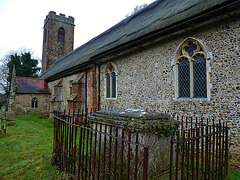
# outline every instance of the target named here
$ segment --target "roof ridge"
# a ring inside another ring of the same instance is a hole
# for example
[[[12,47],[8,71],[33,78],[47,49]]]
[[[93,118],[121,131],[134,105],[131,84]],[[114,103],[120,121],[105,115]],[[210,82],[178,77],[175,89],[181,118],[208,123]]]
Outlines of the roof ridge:
[[[18,76],[15,78],[21,78],[30,79],[34,79],[45,80],[40,78],[27,77],[22,77]]]

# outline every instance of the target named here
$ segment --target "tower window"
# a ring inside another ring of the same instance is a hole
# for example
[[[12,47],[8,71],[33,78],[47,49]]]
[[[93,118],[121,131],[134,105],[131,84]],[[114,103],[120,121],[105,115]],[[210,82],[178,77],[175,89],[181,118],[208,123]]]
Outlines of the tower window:
[[[58,42],[60,43],[64,43],[65,41],[65,32],[63,28],[60,28],[58,31]]]
[[[35,96],[32,100],[32,108],[37,108],[38,106],[38,100]]]
[[[44,31],[44,43],[46,43],[47,30],[45,28]]]

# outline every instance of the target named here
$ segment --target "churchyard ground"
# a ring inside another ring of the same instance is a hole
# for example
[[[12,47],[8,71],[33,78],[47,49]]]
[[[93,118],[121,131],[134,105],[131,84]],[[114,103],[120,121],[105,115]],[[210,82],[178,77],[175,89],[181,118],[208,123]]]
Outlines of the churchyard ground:
[[[53,143],[53,119],[49,119],[42,115],[34,115],[30,114],[26,115],[20,115],[16,116],[16,125],[7,127],[7,134],[0,133],[0,180],[17,179],[66,179],[71,178],[66,175],[58,171],[56,166],[51,164]],[[229,172],[230,176],[229,179],[236,180],[240,179],[240,172],[237,172],[237,169],[230,169]]]
[[[7,134],[0,133],[0,180],[15,179],[61,179],[61,175],[55,166],[51,165],[52,148],[53,134],[53,120],[47,118],[43,115],[27,115],[20,115],[16,116],[16,125],[7,127]]]

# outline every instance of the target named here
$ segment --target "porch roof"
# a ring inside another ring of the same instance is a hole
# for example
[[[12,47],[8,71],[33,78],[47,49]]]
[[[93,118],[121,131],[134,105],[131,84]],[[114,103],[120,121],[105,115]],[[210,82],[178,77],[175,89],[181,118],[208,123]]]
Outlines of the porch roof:
[[[21,94],[49,94],[50,92],[48,88],[48,86],[44,79],[39,79],[23,77],[16,77],[16,84],[17,88],[16,89],[16,93]]]

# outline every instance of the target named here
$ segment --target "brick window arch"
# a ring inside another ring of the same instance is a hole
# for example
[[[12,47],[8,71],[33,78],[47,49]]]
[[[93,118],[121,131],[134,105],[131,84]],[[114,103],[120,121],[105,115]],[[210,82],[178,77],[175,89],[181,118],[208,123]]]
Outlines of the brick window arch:
[[[58,31],[58,42],[60,43],[64,43],[65,41],[65,30],[62,28],[61,27]]]
[[[35,96],[32,100],[32,108],[38,108],[38,100]]]
[[[106,98],[116,98],[117,93],[116,76],[116,72],[114,66],[110,63],[109,63],[106,68],[105,78],[106,82]]]
[[[188,38],[188,39],[178,47],[175,63],[176,89],[176,97],[177,99],[182,98],[190,98],[188,99],[196,98],[194,99],[203,98],[209,98],[208,95],[208,89],[207,75],[208,77],[207,67],[210,64],[206,61],[210,59],[207,55],[207,51],[197,39]]]

